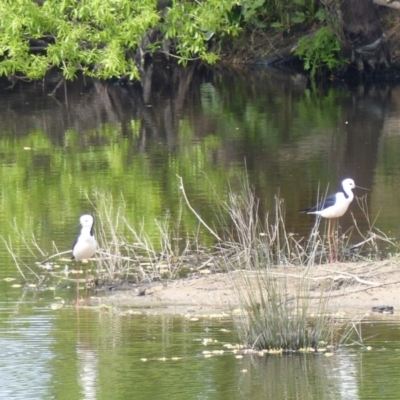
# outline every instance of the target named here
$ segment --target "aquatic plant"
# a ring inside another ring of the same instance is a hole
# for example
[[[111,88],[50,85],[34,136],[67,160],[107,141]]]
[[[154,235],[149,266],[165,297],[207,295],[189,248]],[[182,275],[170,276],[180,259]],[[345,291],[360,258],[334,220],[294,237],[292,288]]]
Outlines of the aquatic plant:
[[[96,234],[101,250],[97,252],[98,268],[100,281],[113,282],[117,279],[124,281],[128,280],[138,282],[146,281],[150,282],[159,279],[173,279],[179,277],[184,270],[194,263],[193,256],[198,261],[204,257],[197,237],[180,238],[180,212],[177,221],[172,221],[169,215],[155,222],[157,232],[148,233],[143,223],[137,230],[126,216],[125,204],[122,195],[117,207],[111,195],[99,192],[95,192],[91,197],[98,219]]]
[[[320,342],[325,342],[332,337],[332,329],[336,327],[327,311],[329,295],[333,285],[322,286],[318,296],[312,289],[315,284],[312,280],[310,272],[321,259],[321,247],[324,242],[319,234],[319,218],[314,226],[309,238],[305,241],[298,240],[286,231],[283,207],[283,201],[276,197],[274,215],[267,215],[266,220],[262,221],[259,216],[258,201],[244,178],[239,196],[231,194],[224,207],[228,212],[235,227],[235,239],[224,240],[225,253],[223,260],[225,269],[234,273],[229,275],[238,301],[240,313],[235,319],[237,331],[240,342],[254,349],[274,349],[297,350],[305,348],[317,349]],[[290,267],[296,265],[304,265],[302,272],[292,273]],[[278,270],[278,265],[286,268]]]
[[[224,270],[228,272],[227,277],[234,289],[239,307],[235,320],[238,338],[241,343],[256,350],[288,350],[297,351],[307,349],[314,351],[327,346],[334,347],[346,341],[354,330],[354,321],[333,315],[329,306],[332,294],[338,287],[338,281],[330,274],[317,277],[313,273],[323,261],[327,260],[327,251],[324,238],[320,234],[320,219],[317,220],[308,239],[299,240],[286,231],[283,205],[283,201],[276,197],[274,213],[267,216],[264,222],[260,217],[259,202],[250,187],[245,176],[239,194],[230,194],[228,201],[221,204],[222,209],[230,215],[229,225],[223,225],[223,239],[219,246],[219,253]],[[346,281],[342,274],[339,286],[343,285],[342,289],[351,284],[356,277],[348,276]],[[368,286],[376,283],[364,281]],[[294,269],[297,264],[303,267]],[[185,192],[184,197],[188,203]]]

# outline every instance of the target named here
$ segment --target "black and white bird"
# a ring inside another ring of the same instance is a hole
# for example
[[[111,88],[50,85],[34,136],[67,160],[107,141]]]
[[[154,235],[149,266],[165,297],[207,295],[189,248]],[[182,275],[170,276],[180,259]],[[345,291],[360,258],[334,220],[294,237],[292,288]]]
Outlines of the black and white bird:
[[[92,215],[88,214],[85,214],[80,217],[81,232],[80,235],[76,238],[72,248],[72,259],[75,259],[79,264],[84,260],[88,260],[95,254],[97,247],[97,243],[94,236],[94,219]],[[78,275],[79,271],[77,269],[77,300],[76,304],[79,305],[79,279]],[[86,277],[86,282],[87,280],[87,275]],[[86,288],[87,286],[87,281],[86,283]]]
[[[353,189],[357,187],[362,189],[366,189],[355,185],[354,179],[348,178],[342,181],[343,192],[338,192],[326,197],[315,206],[301,211],[303,213],[319,215],[324,218],[328,219],[328,233],[329,255],[331,263],[337,260],[337,243],[335,239],[333,241],[333,246],[334,250],[332,254],[331,241],[333,237],[335,237],[335,224],[336,219],[344,215],[354,198]],[[331,220],[333,220],[332,229],[331,228]]]
[[[90,259],[95,253],[97,248],[97,244],[94,235],[94,219],[92,215],[88,214],[85,214],[80,217],[81,232],[80,235],[76,238],[72,248],[73,259],[79,262]]]
[[[338,218],[344,215],[348,208],[354,197],[352,190],[357,187],[353,179],[347,178],[342,181],[343,192],[338,192],[334,194],[330,195],[326,197],[320,202],[317,205],[307,209],[302,210],[301,212],[309,214],[316,214],[329,219]]]

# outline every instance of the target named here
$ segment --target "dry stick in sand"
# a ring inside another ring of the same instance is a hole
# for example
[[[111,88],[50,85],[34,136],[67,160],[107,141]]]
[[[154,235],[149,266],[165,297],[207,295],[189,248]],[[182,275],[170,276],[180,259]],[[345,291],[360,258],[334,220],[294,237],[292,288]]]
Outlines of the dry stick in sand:
[[[328,272],[332,272],[338,274],[338,277],[336,278],[341,278],[344,277],[340,275],[342,275],[347,276],[352,278],[358,282],[364,284],[372,286],[379,286],[380,284],[380,283],[369,281],[362,279],[357,276],[353,274],[348,273],[341,271],[333,271],[329,269],[324,268],[320,268],[323,270]],[[334,276],[329,276],[329,278],[335,278]]]
[[[400,283],[400,279],[396,281],[386,283],[382,283],[375,286],[373,288],[369,287],[358,289],[354,290],[344,294],[343,293],[333,294],[331,292],[330,297],[330,298],[337,297],[344,297],[347,295],[351,295],[360,292],[366,291],[377,288],[388,286]]]
[[[186,195],[183,183],[183,179],[178,174],[177,176],[180,181],[180,188],[182,192],[186,203],[189,208],[203,226],[214,236],[217,240],[222,241],[220,237],[206,224],[200,216],[193,208],[190,204]]]
[[[194,270],[198,271],[208,266],[209,262],[213,260],[214,258],[213,256],[210,258],[199,266],[200,267],[198,267]]]
[[[342,272],[338,272],[338,275],[329,275],[317,277],[310,277],[301,275],[289,274],[281,273],[269,272],[274,276],[291,277],[299,279],[306,279],[312,281],[317,281],[329,279],[334,280],[336,279],[349,277],[352,278],[358,282],[367,285],[376,287],[377,286],[381,285],[380,283],[364,280],[354,275],[347,273]],[[323,270],[330,272],[334,272],[325,269]]]
[[[271,272],[270,271],[271,275],[279,277],[280,276],[287,278],[290,277],[300,279],[306,279],[312,281],[317,281],[329,279],[333,280],[338,279],[344,279],[351,278],[360,283],[370,286],[377,287],[382,285],[382,283],[369,281],[362,279],[355,275],[349,273],[338,271],[330,271],[332,270],[322,268],[324,271],[336,273],[338,275],[329,275],[317,277],[311,277],[300,275],[283,273]]]

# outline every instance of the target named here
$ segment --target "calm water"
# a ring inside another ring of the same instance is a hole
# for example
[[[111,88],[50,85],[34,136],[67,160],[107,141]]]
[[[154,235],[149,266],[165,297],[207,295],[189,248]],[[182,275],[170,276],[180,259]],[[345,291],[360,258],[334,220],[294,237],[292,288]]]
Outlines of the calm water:
[[[111,312],[72,308],[54,312],[40,305],[8,303],[8,311],[3,311],[0,329],[1,357],[1,397],[13,399],[127,399],[186,399],[190,398],[211,399],[383,399],[398,399],[398,379],[399,369],[398,354],[400,350],[399,325],[374,324],[363,329],[365,335],[374,336],[374,340],[366,340],[375,346],[371,351],[356,349],[343,349],[331,357],[321,355],[245,356],[239,359],[223,344],[235,343],[230,321],[208,319],[193,321],[182,317],[117,315]],[[205,339],[212,341],[205,345]]]
[[[260,201],[260,213],[272,211],[274,198],[278,195],[285,200],[287,230],[299,235],[307,235],[314,219],[297,211],[314,203],[319,190],[336,189],[344,177],[353,177],[358,185],[370,188],[367,198],[369,218],[376,226],[396,240],[400,235],[399,214],[400,180],[400,88],[379,86],[325,89],[315,93],[308,90],[302,78],[268,71],[249,71],[245,73],[197,71],[192,77],[189,70],[155,71],[152,90],[141,93],[135,86],[106,85],[80,81],[69,84],[53,97],[47,95],[55,85],[52,81],[10,89],[3,85],[0,92],[0,236],[0,344],[0,397],[18,399],[107,399],[112,398],[165,399],[282,399],[367,399],[398,398],[399,352],[399,326],[395,324],[365,324],[363,335],[374,350],[344,349],[333,357],[313,356],[236,357],[230,352],[206,358],[203,352],[224,349],[223,344],[235,342],[230,320],[209,320],[191,321],[182,317],[123,315],[107,310],[76,310],[73,306],[74,286],[67,287],[61,273],[54,277],[39,269],[35,262],[55,252],[69,249],[75,235],[79,214],[97,209],[125,207],[126,216],[134,227],[143,226],[151,239],[158,241],[157,221],[166,217],[179,222],[178,231],[191,233],[199,231],[205,244],[212,244],[213,239],[200,229],[198,222],[183,204],[177,175],[182,177],[191,204],[209,224],[213,224],[219,200],[226,201],[229,192],[240,190],[239,178],[247,170],[249,181]],[[363,235],[368,228],[367,220],[355,203],[350,208]],[[42,279],[47,291],[26,290],[20,287]],[[345,231],[354,224],[349,212],[340,222]],[[22,277],[4,242],[10,246],[26,279]],[[64,299],[66,308],[54,310],[51,306]],[[207,346],[201,342],[205,337],[219,341]],[[360,235],[353,234],[353,244],[360,240]],[[60,270],[70,263],[62,261]]]

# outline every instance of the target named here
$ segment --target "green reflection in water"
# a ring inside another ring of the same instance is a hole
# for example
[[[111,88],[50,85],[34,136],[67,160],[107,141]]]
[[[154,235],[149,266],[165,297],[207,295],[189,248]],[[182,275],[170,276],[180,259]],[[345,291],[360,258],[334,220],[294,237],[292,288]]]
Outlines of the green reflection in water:
[[[57,399],[65,393],[95,393],[95,397],[100,399],[111,398],[121,399],[130,396],[140,399],[155,398],[172,398],[177,399],[194,398],[199,394],[218,394],[218,382],[226,381],[226,375],[235,368],[232,355],[205,359],[202,352],[206,349],[222,348],[222,342],[231,340],[232,334],[228,332],[221,332],[220,328],[230,326],[221,321],[205,320],[194,322],[182,317],[162,316],[136,316],[122,317],[106,312],[99,313],[88,310],[79,310],[79,314],[74,315],[73,311],[62,310],[54,324],[53,335],[56,341],[54,349],[58,356],[53,358],[54,381],[58,383],[53,389]],[[203,338],[212,338],[220,342],[207,347],[202,344]]]
[[[143,225],[147,236],[154,240],[156,249],[159,242],[159,230],[156,222],[169,216],[173,226],[178,220],[177,236],[196,235],[199,230],[199,223],[181,202],[181,195],[177,175],[182,176],[187,190],[193,198],[193,205],[202,213],[210,210],[206,201],[215,196],[214,190],[218,187],[218,196],[224,197],[227,191],[227,173],[222,166],[216,168],[208,162],[208,149],[215,149],[218,144],[217,140],[209,139],[195,144],[193,139],[181,144],[178,152],[167,152],[162,144],[154,142],[146,153],[138,152],[134,140],[122,137],[120,125],[103,124],[97,131],[87,131],[79,134],[71,129],[64,134],[64,146],[53,146],[49,137],[42,131],[36,130],[18,139],[10,140],[0,139],[0,151],[7,154],[6,161],[0,164],[0,179],[3,183],[0,214],[3,222],[0,226],[0,234],[12,244],[13,251],[31,268],[41,275],[33,263],[44,258],[40,253],[30,254],[24,240],[33,234],[40,248],[49,254],[55,252],[54,243],[59,251],[69,249],[78,230],[76,226],[80,213],[92,211],[96,203],[95,192],[106,195],[113,203],[109,208],[117,209],[124,206],[124,213],[130,224],[138,229]],[[4,252],[5,266],[1,273],[6,277],[15,275],[17,271],[9,255]],[[213,240],[207,234],[203,234],[203,244],[212,244]],[[190,125],[181,129],[182,135],[191,136]],[[59,285],[61,281],[47,282],[47,285]],[[22,238],[11,225],[26,236]],[[127,235],[127,240],[135,241],[132,235]],[[198,185],[199,179],[207,182],[203,185]],[[234,167],[229,173],[237,173]],[[23,272],[30,276],[28,269]],[[68,267],[74,268],[72,261]],[[63,262],[61,268],[69,262]],[[18,295],[16,290],[11,295]]]
[[[230,319],[202,318],[193,321],[191,317],[164,315],[135,315],[123,310],[69,308],[53,311],[48,308],[50,299],[44,297],[34,298],[27,295],[18,304],[10,302],[7,313],[0,313],[0,342],[2,346],[2,373],[0,377],[1,393],[8,394],[15,390],[23,398],[50,398],[68,399],[72,398],[121,399],[133,397],[139,399],[176,399],[199,398],[222,400],[247,398],[256,400],[267,399],[368,399],[381,398],[383,392],[386,398],[396,398],[399,384],[397,378],[400,370],[397,353],[400,348],[398,324],[366,323],[361,326],[366,345],[373,346],[371,351],[356,348],[343,348],[330,357],[320,354],[247,355],[235,354],[223,345],[236,343]]]
[[[73,311],[64,310],[60,312],[54,324],[53,335],[55,342],[53,349],[56,355],[52,362],[54,374],[54,395],[59,398],[71,393],[82,394],[95,393],[95,398],[125,398],[129,394],[139,399],[166,399],[208,398],[213,399],[316,398],[322,399],[339,398],[345,381],[349,393],[357,393],[355,370],[351,353],[344,353],[328,358],[323,355],[301,355],[245,356],[238,358],[222,345],[234,341],[233,333],[225,330],[231,328],[230,321],[210,320],[191,321],[179,316],[118,316],[112,313],[81,310],[75,316]],[[205,357],[203,351],[213,352],[215,350],[225,350],[224,354]],[[214,340],[208,346],[203,345],[205,338]],[[343,375],[333,371],[343,368]],[[346,373],[351,375],[351,379],[345,377]]]
[[[247,167],[250,183],[260,201],[260,213],[272,210],[274,196],[278,195],[286,200],[289,233],[306,234],[314,221],[296,212],[315,201],[318,182],[323,192],[330,181],[332,190],[344,175],[358,170],[367,172],[374,168],[373,158],[364,147],[351,143],[352,133],[346,131],[350,97],[349,93],[332,89],[311,94],[302,81],[290,76],[260,71],[245,76],[215,73],[212,83],[194,79],[193,84],[181,92],[176,90],[165,96],[150,97],[151,107],[124,95],[123,91],[113,86],[94,83],[95,90],[82,89],[78,84],[68,89],[68,101],[52,102],[45,95],[29,98],[30,107],[22,107],[23,102],[16,93],[0,102],[0,150],[1,154],[0,173],[2,188],[0,195],[0,235],[10,238],[18,255],[32,261],[33,257],[26,253],[26,246],[10,228],[10,222],[14,222],[22,232],[33,232],[43,250],[53,253],[53,240],[59,250],[69,249],[77,231],[74,227],[81,213],[91,211],[94,191],[111,195],[115,207],[125,202],[128,221],[137,228],[143,224],[148,234],[157,243],[159,234],[155,221],[170,215],[173,222],[180,220],[179,235],[200,233],[204,244],[209,245],[214,241],[182,202],[177,176],[182,176],[191,203],[208,224],[219,229],[216,217],[217,203],[225,202],[229,190],[239,191],[238,179]],[[359,149],[366,160],[349,169],[354,155],[348,148]],[[381,121],[376,119],[375,124],[366,122],[374,129]],[[7,256],[7,270],[12,264]],[[363,186],[372,186],[356,181]]]
[[[175,215],[180,212],[180,192],[176,174],[182,175],[190,190],[201,204],[203,198],[209,197],[210,187],[226,188],[226,174],[223,168],[215,169],[206,162],[208,141],[198,145],[183,144],[182,155],[167,154],[158,143],[152,147],[147,154],[138,154],[131,140],[121,138],[119,126],[104,125],[100,131],[80,134],[68,130],[65,136],[66,147],[52,146],[48,137],[42,132],[34,132],[19,140],[9,141],[0,139],[0,151],[8,155],[0,166],[0,177],[3,187],[1,198],[1,213],[3,221],[0,228],[0,233],[5,237],[11,236],[12,247],[18,252],[23,251],[24,244],[16,234],[14,236],[9,224],[14,223],[21,232],[33,233],[38,239],[43,249],[51,250],[51,242],[55,241],[60,250],[69,247],[77,231],[73,228],[82,212],[91,211],[93,207],[89,200],[94,201],[92,194],[95,190],[105,194],[112,194],[117,209],[118,204],[126,204],[126,216],[132,225],[138,227],[144,222],[147,234],[156,239],[157,233],[155,219],[161,219],[168,213]],[[183,231],[195,232],[199,224],[185,208],[183,212]],[[198,185],[196,180],[200,175],[206,176],[210,183],[208,187]],[[215,146],[215,142],[211,141],[211,147]],[[96,143],[90,144],[93,137]]]

